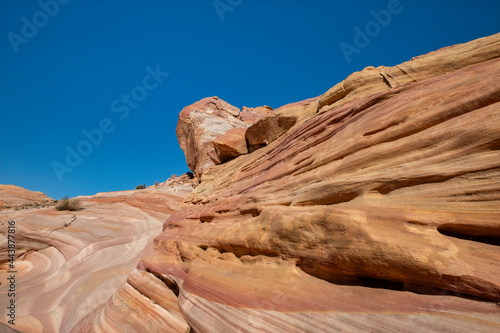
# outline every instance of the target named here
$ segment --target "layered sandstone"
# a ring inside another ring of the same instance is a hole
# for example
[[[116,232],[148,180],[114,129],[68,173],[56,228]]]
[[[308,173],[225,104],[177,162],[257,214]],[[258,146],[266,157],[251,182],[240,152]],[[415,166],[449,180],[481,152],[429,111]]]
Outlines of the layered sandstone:
[[[7,221],[15,221],[16,261],[16,317],[15,326],[8,325],[19,332],[68,332],[83,317],[105,303],[124,282],[142,257],[153,252],[153,238],[160,233],[164,222],[193,188],[193,184],[189,177],[182,176],[143,190],[102,193],[93,196],[77,198],[82,202],[82,209],[77,211],[58,211],[53,208],[5,209],[0,212],[0,295],[0,332],[7,331],[7,306],[10,299],[6,296],[10,284],[4,283],[8,277],[7,234]],[[19,188],[9,192],[14,196],[22,198],[39,198],[40,194]]]
[[[36,207],[43,207],[50,206],[55,204],[56,200],[50,198],[43,193],[35,191],[31,191],[17,186],[11,185],[0,185],[0,210],[5,209],[24,209]]]
[[[257,109],[238,109],[215,97],[202,100],[182,110],[176,131],[190,167],[202,180],[193,192],[189,192],[198,182],[187,175],[143,190],[106,193],[82,198],[84,210],[73,212],[58,212],[51,208],[0,211],[0,225],[4,236],[7,220],[16,220],[19,302],[18,332],[385,332],[495,332],[500,330],[500,34],[436,51],[395,67],[368,68],[349,77],[319,97],[248,115]],[[237,146],[240,150],[217,166],[209,155],[217,145],[227,152]],[[0,240],[1,281],[5,281],[6,241]],[[6,309],[7,299],[1,298],[0,309]],[[247,147],[245,155],[241,137],[244,133]]]
[[[155,239],[155,252],[145,257],[106,305],[84,318],[74,327],[73,332],[99,332],[103,331],[212,332],[492,332],[500,330],[500,87],[500,34],[423,55],[409,63],[384,70],[365,82],[361,71],[318,98],[286,106],[258,120],[245,131],[249,145],[260,149],[209,169],[203,174],[201,183],[164,225],[162,234]]]
[[[207,153],[214,148],[212,142],[218,137],[224,134],[229,130],[235,128],[245,128],[249,125],[239,118],[240,114],[240,110],[217,97],[205,98],[183,109],[179,115],[179,121],[176,130],[177,135],[180,146],[184,152],[189,169],[194,172],[196,176],[200,177],[203,173],[211,168],[215,164]]]

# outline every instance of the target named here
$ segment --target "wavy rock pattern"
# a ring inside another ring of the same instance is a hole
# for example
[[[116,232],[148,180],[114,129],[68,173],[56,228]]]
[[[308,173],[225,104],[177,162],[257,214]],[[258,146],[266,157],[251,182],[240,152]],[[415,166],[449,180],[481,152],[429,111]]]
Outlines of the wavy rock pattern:
[[[73,332],[104,332],[109,318],[134,310],[137,304],[148,304],[141,311],[126,317],[127,327],[113,328],[117,331],[139,331],[147,324],[148,330],[160,332],[267,332],[472,332],[491,332],[500,330],[500,130],[500,34],[465,44],[443,49],[413,60],[416,80],[403,79],[405,64],[383,71],[401,84],[386,84],[384,75],[377,74],[378,83],[346,86],[353,77],[346,79],[342,93],[337,86],[319,98],[292,105],[267,116],[292,115],[296,122],[281,133],[272,133],[263,148],[212,168],[203,175],[200,185],[186,198],[182,207],[167,220],[162,234],[155,239],[155,253],[144,258],[128,280],[101,310],[87,316],[74,328]],[[278,129],[264,117],[248,128],[261,123],[262,129]],[[147,281],[136,294],[131,287],[139,276]]]
[[[13,219],[16,223],[16,292],[16,324],[14,328],[19,332],[68,332],[82,317],[95,310],[105,303],[124,282],[142,257],[152,252],[152,239],[161,232],[162,224],[177,207],[184,197],[192,190],[192,186],[184,178],[179,177],[177,183],[134,191],[103,193],[90,197],[80,197],[84,209],[77,211],[57,211],[53,208],[17,210],[0,210],[0,280],[2,284],[0,288],[0,332],[7,331],[7,306],[10,299],[6,297],[8,288],[6,281],[8,268],[7,259],[6,222]],[[24,188],[20,195],[24,195]]]
[[[445,48],[394,67],[368,68],[352,75],[321,96],[275,109],[244,110],[247,115],[217,98],[205,99],[181,111],[177,132],[191,169],[202,179],[200,185],[190,194],[193,180],[182,179],[139,191],[106,193],[82,198],[85,210],[69,213],[52,209],[0,210],[0,224],[3,235],[7,219],[16,219],[18,241],[16,266],[19,272],[18,332],[287,332],[496,332],[500,327],[500,34],[463,44]],[[234,127],[244,128],[249,153],[215,166],[208,155],[213,141]],[[4,238],[0,242],[1,282],[5,278],[6,247]],[[1,299],[0,309],[6,309],[6,300]],[[3,322],[6,310],[0,310]]]

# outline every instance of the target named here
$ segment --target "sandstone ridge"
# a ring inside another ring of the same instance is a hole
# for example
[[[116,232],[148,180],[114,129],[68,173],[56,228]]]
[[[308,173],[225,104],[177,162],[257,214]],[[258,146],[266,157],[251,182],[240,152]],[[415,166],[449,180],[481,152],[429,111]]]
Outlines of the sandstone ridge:
[[[123,331],[193,332],[380,332],[391,331],[490,332],[500,330],[500,201],[500,34],[439,50],[392,68],[369,68],[354,74],[319,97],[274,109],[248,126],[239,126],[237,110],[224,105],[234,126],[219,126],[220,132],[210,136],[198,128],[179,136],[187,156],[196,155],[197,163],[190,165],[202,179],[200,184],[163,226],[163,233],[155,239],[155,253],[144,258],[122,286],[102,309],[87,316],[74,328],[73,332],[98,332],[106,328]],[[224,163],[201,168],[217,138],[233,128],[244,128],[248,152]],[[189,119],[190,124],[205,122],[215,111],[204,112],[198,107]],[[178,125],[182,128],[186,122],[184,110]],[[121,314],[133,311],[135,316],[124,318]]]
[[[82,203],[82,209],[77,211],[58,211],[53,207],[32,206],[17,210],[13,209],[0,210],[0,294],[0,332],[67,332],[86,315],[103,305],[125,281],[140,259],[153,251],[152,239],[161,232],[162,224],[178,206],[195,185],[190,177],[183,175],[168,180],[164,183],[141,190],[100,193],[93,196],[77,197]],[[8,275],[7,221],[15,221],[16,261],[16,325],[7,327],[8,284],[3,283]],[[10,196],[29,200],[49,198],[42,194],[16,187],[8,189]]]
[[[176,133],[194,177],[183,176],[144,190],[104,193],[82,198],[85,210],[72,213],[56,211],[52,208],[0,211],[2,233],[7,219],[16,219],[20,241],[17,261],[23,304],[18,332],[262,332],[279,333],[302,332],[497,332],[500,326],[500,34],[424,54],[395,67],[369,67],[346,78],[320,96],[276,108],[237,108],[217,97],[206,98],[181,110]],[[0,250],[0,262],[6,263],[6,246]],[[7,308],[3,298],[0,309]]]

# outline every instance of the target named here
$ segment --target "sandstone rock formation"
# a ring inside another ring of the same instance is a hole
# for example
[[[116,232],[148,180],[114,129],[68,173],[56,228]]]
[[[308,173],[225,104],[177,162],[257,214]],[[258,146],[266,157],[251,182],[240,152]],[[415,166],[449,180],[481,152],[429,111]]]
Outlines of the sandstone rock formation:
[[[246,137],[245,136],[246,128],[233,128],[217,138],[213,142],[214,150],[217,157],[214,163],[219,165],[220,163],[241,155],[247,154],[248,152]]]
[[[219,164],[248,152],[245,133],[247,127],[274,112],[273,108],[266,106],[252,108],[244,107],[240,110],[215,96],[211,98],[205,98],[183,109],[180,114],[176,131],[180,146],[185,154],[188,167],[199,177],[214,165]],[[279,125],[282,126],[282,120]]]
[[[78,211],[58,211],[53,208],[5,209],[0,211],[0,316],[0,332],[7,332],[7,306],[10,299],[6,296],[10,285],[5,283],[8,273],[6,230],[8,221],[15,220],[16,262],[16,317],[15,326],[9,326],[20,332],[68,332],[83,317],[108,301],[119,286],[123,284],[140,259],[153,251],[153,238],[159,234],[164,222],[193,188],[187,176],[180,176],[156,187],[150,187],[144,190],[103,193],[88,197],[79,197],[83,204],[83,209]],[[44,195],[19,188],[10,187],[8,193],[13,197],[31,200],[49,198]],[[129,289],[132,294],[138,291]]]
[[[433,77],[441,75],[485,61],[497,58],[500,56],[499,40],[497,35],[483,38],[464,44],[460,44],[443,48],[425,55],[419,56],[399,65],[392,67],[381,66],[376,68],[372,67],[368,67],[360,72],[355,72],[346,79],[333,87],[321,96],[318,105],[318,111],[326,110],[334,106],[339,106],[360,97],[388,90],[408,83],[420,81]]]
[[[184,151],[189,169],[199,177],[207,170],[211,168],[214,163],[207,154],[213,147],[212,141],[224,134],[229,130],[233,128],[245,128],[249,125],[243,121],[239,119],[240,110],[215,96],[210,98],[205,98],[183,109],[179,115],[179,121],[176,129],[177,135],[181,149]]]
[[[395,68],[369,68],[356,73],[317,98],[284,106],[246,123],[241,111],[216,98],[205,99],[181,111],[177,134],[191,169],[203,179],[198,187],[188,195],[194,181],[184,177],[182,190],[176,192],[172,181],[145,190],[103,194],[83,198],[85,210],[73,214],[47,209],[21,211],[0,211],[2,222],[15,217],[21,241],[18,264],[24,305],[21,332],[280,332],[497,332],[500,326],[500,34],[426,54]],[[223,138],[233,128],[244,128],[249,152],[219,165],[207,160],[214,141],[229,142]],[[162,233],[148,243],[162,222]]]
[[[373,75],[373,68],[367,69],[369,80],[363,81],[364,72],[354,75],[319,98],[279,109],[259,120],[245,132],[250,145],[259,145],[263,148],[212,168],[203,174],[201,183],[164,225],[162,234],[155,239],[155,252],[144,258],[106,305],[87,316],[74,327],[73,332],[123,331],[186,332],[186,327],[195,332],[491,332],[500,330],[500,59],[500,34],[465,44],[443,49]]]
[[[302,101],[285,105],[275,110],[264,117],[262,117],[249,127],[246,133],[246,137],[251,151],[267,145],[283,135],[298,122],[298,120],[303,118],[304,115],[313,114],[317,108],[318,97]],[[313,110],[310,112],[307,110]]]
[[[28,208],[35,207],[49,206],[54,204],[55,200],[50,198],[43,193],[34,191],[30,191],[20,187],[12,185],[0,185],[0,210],[5,209],[13,208],[14,209],[24,209]]]
[[[242,109],[240,113],[239,118],[246,123],[251,125],[261,118],[274,111],[273,110],[272,108],[268,106],[264,106],[262,107],[250,108],[246,107],[242,107]]]

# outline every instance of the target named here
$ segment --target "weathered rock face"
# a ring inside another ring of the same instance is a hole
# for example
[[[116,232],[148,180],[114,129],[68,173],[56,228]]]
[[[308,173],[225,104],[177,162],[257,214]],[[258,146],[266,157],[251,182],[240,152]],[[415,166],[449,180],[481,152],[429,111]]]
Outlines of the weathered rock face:
[[[180,114],[176,132],[181,149],[184,151],[189,169],[199,177],[207,170],[214,166],[214,162],[209,158],[208,153],[213,147],[212,141],[224,134],[229,130],[233,128],[245,128],[249,125],[243,121],[239,119],[240,113],[239,109],[216,97],[212,97],[203,99],[183,109]]]
[[[215,164],[220,164],[220,163],[231,159],[238,156],[243,155],[248,153],[246,137],[245,136],[246,128],[233,128],[224,134],[213,141],[214,149],[217,157],[214,161]]]
[[[74,328],[74,332],[127,331],[185,332],[188,326],[196,332],[383,332],[388,331],[491,332],[500,330],[500,87],[500,34],[435,52],[412,61],[419,66],[410,70],[407,65],[385,70],[401,84],[375,84],[366,87],[355,84],[341,92],[335,87],[320,98],[293,106],[289,113],[295,120],[292,126],[280,126],[280,121],[268,120],[269,126],[261,125],[264,148],[212,168],[204,174],[201,183],[167,221],[162,234],[155,239],[155,253],[143,258],[128,280],[104,307],[86,317]],[[402,82],[409,72],[416,79]],[[266,133],[283,127],[281,134]],[[393,70],[403,73],[399,79]]]
[[[246,107],[242,107],[239,118],[246,123],[251,125],[261,118],[274,111],[273,110],[272,108],[268,106],[264,106],[262,107],[250,108]]]
[[[285,105],[275,110],[264,117],[259,118],[255,123],[250,126],[246,132],[246,137],[251,151],[265,146],[274,141],[283,135],[298,122],[298,120],[303,118],[304,115],[313,114],[317,108],[318,97],[302,101]]]
[[[14,331],[7,328],[7,306],[10,300],[7,296],[10,284],[5,282],[8,276],[8,265],[7,221],[15,221],[16,262],[16,317],[15,326],[8,325],[19,332],[68,332],[83,317],[108,301],[122,284],[127,281],[127,277],[137,264],[140,258],[153,252],[153,238],[160,233],[164,222],[193,188],[193,182],[186,176],[180,176],[154,187],[141,190],[105,193],[89,197],[80,197],[83,209],[76,211],[58,211],[53,208],[5,209],[0,211],[0,308],[0,332]],[[16,198],[41,199],[48,198],[40,193],[19,188],[10,188],[9,193]],[[132,284],[127,291],[132,295],[141,295]]]
[[[482,62],[500,57],[500,43],[497,34],[489,37],[483,38],[464,44],[460,44],[444,48],[428,54],[416,57],[409,61],[394,67],[368,67],[360,72],[355,72],[346,79],[333,87],[321,96],[318,105],[318,112],[330,109],[334,106],[339,106],[360,97],[388,90],[405,84],[424,80],[433,77],[441,75]]]
[[[11,185],[0,185],[0,210],[5,209],[13,208],[14,209],[24,209],[34,207],[40,207],[53,205],[55,202],[55,200],[50,198],[43,193],[29,190],[17,186]]]

